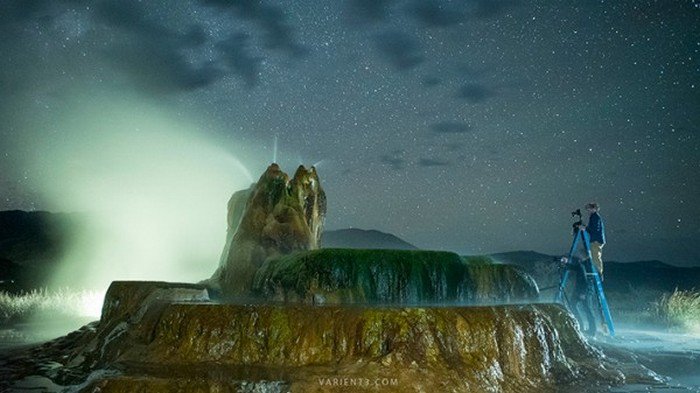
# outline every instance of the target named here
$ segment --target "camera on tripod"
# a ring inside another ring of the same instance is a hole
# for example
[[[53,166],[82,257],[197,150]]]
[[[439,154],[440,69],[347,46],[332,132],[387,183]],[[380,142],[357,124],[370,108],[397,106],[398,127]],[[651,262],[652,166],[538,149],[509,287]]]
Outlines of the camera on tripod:
[[[573,230],[575,234],[579,229],[582,224],[583,224],[582,219],[582,214],[580,209],[576,209],[576,210],[571,212],[572,219],[574,217],[578,217],[578,221],[577,221],[572,224]]]
[[[566,285],[570,270],[578,270],[577,274],[577,278],[583,279],[586,287],[586,292],[591,289],[595,295],[598,310],[602,321],[604,321],[610,336],[614,336],[615,332],[611,314],[603,290],[602,283],[597,268],[593,266],[592,259],[590,240],[588,233],[580,229],[583,225],[581,209],[577,209],[570,214],[577,221],[572,224],[574,238],[568,256],[559,258],[552,258],[559,263],[560,277],[560,281],[558,286],[558,290],[554,297],[555,302],[563,303],[566,307],[573,311],[577,309],[580,304],[580,301],[588,296],[580,297],[581,293],[574,299],[574,303],[570,304],[566,294]],[[589,311],[588,324],[589,330],[595,333],[595,318]],[[585,254],[582,258],[575,258],[580,243],[584,246]]]

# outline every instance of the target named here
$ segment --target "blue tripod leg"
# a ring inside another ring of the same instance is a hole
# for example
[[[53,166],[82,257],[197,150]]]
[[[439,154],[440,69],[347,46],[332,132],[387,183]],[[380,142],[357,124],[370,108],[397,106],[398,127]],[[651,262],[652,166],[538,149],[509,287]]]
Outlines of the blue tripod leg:
[[[555,295],[554,302],[561,303],[565,296],[565,292],[566,283],[568,279],[569,271],[567,268],[564,272],[560,281],[559,288]],[[574,253],[576,251],[576,247],[578,243],[580,231],[578,229],[574,236],[574,239],[568,255],[568,261],[571,261]]]
[[[560,303],[562,302],[565,295],[564,291],[566,286],[566,281],[567,283],[569,272],[567,268],[563,274],[561,279],[560,281],[559,288],[556,294],[555,295],[554,302]]]
[[[584,232],[583,236],[591,272],[590,275],[592,275],[601,311],[611,337],[615,337],[615,330],[608,304],[603,289],[602,283],[596,267],[592,264],[592,257],[590,249],[590,240],[588,234]]]
[[[591,264],[592,272],[601,309],[607,326],[611,337],[615,337],[615,331],[613,322],[612,318],[606,298],[604,293],[601,280],[596,268]]]

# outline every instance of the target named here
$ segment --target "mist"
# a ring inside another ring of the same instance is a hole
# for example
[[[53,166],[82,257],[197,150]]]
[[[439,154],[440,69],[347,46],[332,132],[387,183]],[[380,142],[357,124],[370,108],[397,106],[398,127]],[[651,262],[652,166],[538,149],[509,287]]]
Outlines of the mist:
[[[216,267],[225,239],[227,202],[232,193],[251,184],[252,179],[247,169],[231,152],[241,146],[223,146],[221,142],[199,131],[198,124],[179,113],[171,113],[147,98],[132,94],[76,96],[63,103],[65,108],[37,138],[37,130],[31,130],[21,142],[32,153],[23,158],[23,167],[32,173],[30,181],[45,206],[54,211],[85,213],[88,223],[75,238],[64,257],[57,265],[52,284],[105,290],[112,280],[155,280],[195,282],[210,276]]]

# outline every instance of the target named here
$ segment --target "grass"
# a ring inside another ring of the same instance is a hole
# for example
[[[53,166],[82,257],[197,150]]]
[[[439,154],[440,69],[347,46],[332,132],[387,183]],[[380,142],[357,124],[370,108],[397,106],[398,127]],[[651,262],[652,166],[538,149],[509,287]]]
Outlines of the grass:
[[[89,317],[99,318],[104,293],[98,291],[82,290],[76,290],[68,288],[62,288],[55,290],[42,289],[14,294],[0,290],[0,326],[6,326],[16,323],[26,322],[35,317],[50,319],[84,318]]]
[[[682,290],[676,289],[672,292],[642,288],[630,288],[625,291],[613,291],[606,293],[613,317],[615,322],[630,325],[646,326],[686,333],[700,334],[700,290]]]
[[[681,290],[675,289],[673,293],[664,293],[659,300],[652,304],[652,313],[660,322],[671,328],[696,333],[700,333],[700,291],[696,290]]]

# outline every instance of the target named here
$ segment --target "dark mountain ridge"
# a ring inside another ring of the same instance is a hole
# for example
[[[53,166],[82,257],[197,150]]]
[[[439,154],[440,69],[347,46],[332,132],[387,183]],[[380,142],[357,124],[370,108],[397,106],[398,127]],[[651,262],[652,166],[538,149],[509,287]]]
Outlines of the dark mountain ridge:
[[[53,267],[66,252],[72,238],[88,225],[87,213],[53,213],[40,211],[32,212],[14,210],[0,212],[0,290],[26,290],[45,286]],[[612,261],[605,261],[605,290],[624,292],[640,287],[662,291],[700,289],[700,267],[678,267],[656,260],[620,263]],[[394,235],[378,231],[350,228],[324,232],[321,241],[322,248],[388,249],[415,250],[419,248]],[[557,257],[529,250],[498,253],[489,255],[497,262],[516,265],[534,277],[541,289],[558,284],[559,276]]]
[[[612,291],[623,292],[642,287],[654,290],[670,292],[677,288],[683,290],[700,289],[700,267],[678,267],[656,260],[647,261],[627,262],[604,261],[604,274],[606,291]],[[544,254],[533,251],[513,251],[502,253],[492,254],[491,257],[500,262],[517,265],[533,276],[541,287],[549,287],[558,283],[559,277],[559,266],[557,262],[558,256]]]
[[[367,249],[387,249],[410,250],[419,250],[417,247],[399,238],[392,234],[382,232],[375,230],[366,230],[353,228],[344,229],[325,231],[322,236],[321,244],[323,248],[344,248]]]

